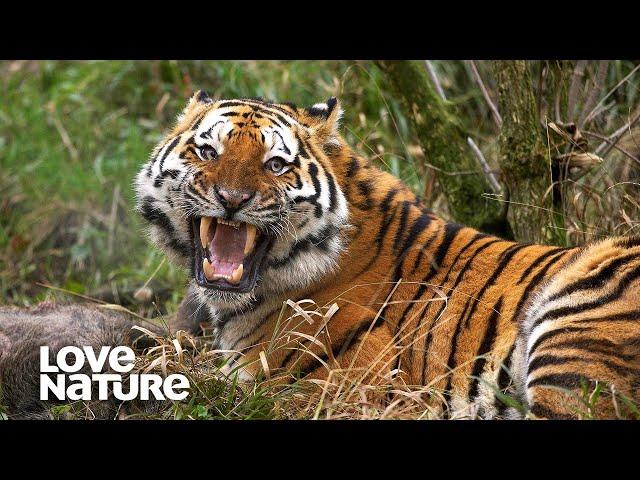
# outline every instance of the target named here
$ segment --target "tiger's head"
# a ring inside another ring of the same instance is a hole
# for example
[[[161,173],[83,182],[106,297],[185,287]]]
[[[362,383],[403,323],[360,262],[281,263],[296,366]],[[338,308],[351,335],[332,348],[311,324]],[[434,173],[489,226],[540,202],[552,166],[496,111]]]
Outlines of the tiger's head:
[[[204,298],[236,305],[249,301],[258,292],[282,292],[306,287],[332,271],[343,248],[343,230],[348,220],[347,202],[338,182],[330,154],[346,147],[336,129],[342,112],[335,98],[302,110],[290,104],[279,104],[251,99],[214,101],[201,90],[192,97],[171,131],[156,147],[136,178],[137,209],[149,223],[151,239],[175,261],[191,268],[194,283]]]

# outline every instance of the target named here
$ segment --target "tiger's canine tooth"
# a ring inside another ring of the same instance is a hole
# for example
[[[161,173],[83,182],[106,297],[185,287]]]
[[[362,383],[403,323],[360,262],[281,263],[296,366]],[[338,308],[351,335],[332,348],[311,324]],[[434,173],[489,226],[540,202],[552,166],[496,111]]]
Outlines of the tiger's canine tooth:
[[[212,217],[201,217],[200,226],[200,238],[203,249],[207,247],[208,239],[208,233],[210,226],[212,222]]]
[[[240,280],[243,274],[243,264],[240,264],[232,274],[229,279],[230,282],[235,284],[239,283]]]
[[[244,255],[246,255],[252,251],[254,247],[255,243],[256,233],[256,227],[247,223],[246,228],[246,240],[244,250]]]
[[[206,258],[204,259],[203,260],[203,271],[206,278],[211,281],[214,280],[215,274],[215,270],[207,258]]]

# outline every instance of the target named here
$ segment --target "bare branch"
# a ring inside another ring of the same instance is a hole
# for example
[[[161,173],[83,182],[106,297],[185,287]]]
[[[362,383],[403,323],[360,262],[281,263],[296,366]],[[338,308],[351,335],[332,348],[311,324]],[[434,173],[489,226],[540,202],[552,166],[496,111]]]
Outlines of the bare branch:
[[[599,95],[604,87],[609,64],[609,60],[603,60],[599,62],[598,71],[593,81],[593,85],[590,89],[581,114],[578,123],[581,128],[585,126],[587,116],[587,112],[591,112]]]
[[[566,113],[567,117],[567,121],[573,122],[573,115],[575,108],[576,103],[580,84],[583,80],[585,68],[588,62],[585,60],[581,60],[576,63],[573,72],[572,79],[569,91],[568,98],[567,111]]]
[[[443,101],[447,101],[444,91],[438,78],[434,68],[429,60],[425,60],[424,63],[431,80],[435,87],[437,93]]]
[[[600,154],[602,152],[601,156],[605,156],[609,153],[611,149],[615,147],[619,140],[628,132],[630,133],[631,130],[640,119],[640,109],[638,109],[633,118],[623,126],[618,129],[598,146],[595,151],[596,154]]]
[[[497,107],[491,98],[480,75],[474,60],[469,60],[468,63],[471,69],[472,74],[482,93],[484,98],[487,103],[489,108],[491,111],[493,120],[497,127],[499,132],[502,126],[502,119],[499,112]]]
[[[619,151],[627,157],[632,160],[640,164],[640,160],[625,149],[616,144],[617,142],[612,141],[611,139],[597,133],[584,130],[581,132],[588,136],[599,139],[599,140],[603,140],[603,144],[607,144]]]
[[[622,85],[632,76],[640,69],[640,63],[635,68],[611,89],[598,103],[594,108],[584,119],[583,123],[585,124],[591,121],[595,117],[595,113],[599,106],[604,103],[606,99],[610,96]]]
[[[495,176],[484,156],[482,152],[479,148],[475,143],[471,137],[467,137],[467,142],[471,148],[473,152],[478,159],[484,173],[494,193],[498,194],[502,192],[502,188]]]

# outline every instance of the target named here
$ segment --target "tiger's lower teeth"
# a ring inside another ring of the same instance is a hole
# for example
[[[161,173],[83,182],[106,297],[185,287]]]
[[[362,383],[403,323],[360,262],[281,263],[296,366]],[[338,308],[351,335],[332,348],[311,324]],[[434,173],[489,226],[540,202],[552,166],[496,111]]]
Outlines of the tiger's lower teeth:
[[[233,271],[231,275],[216,274],[214,267],[207,258],[203,258],[203,272],[207,280],[212,281],[220,279],[224,279],[230,283],[236,284],[240,282],[241,279],[244,272],[244,267],[242,263]]]
[[[231,276],[229,280],[232,283],[237,284],[240,280],[243,274],[243,264],[240,264],[234,271]]]
[[[203,260],[203,272],[205,276],[208,280],[213,280],[215,277],[215,270],[207,258],[206,258],[204,259]]]

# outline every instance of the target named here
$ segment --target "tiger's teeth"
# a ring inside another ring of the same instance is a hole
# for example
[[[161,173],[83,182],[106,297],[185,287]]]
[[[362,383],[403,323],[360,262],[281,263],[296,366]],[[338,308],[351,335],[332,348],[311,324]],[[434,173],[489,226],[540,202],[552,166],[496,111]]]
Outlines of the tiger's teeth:
[[[200,223],[200,237],[201,243],[203,248],[206,248],[208,243],[208,234],[210,226],[212,222],[212,217],[202,217]]]
[[[256,227],[247,223],[246,230],[246,241],[244,249],[244,255],[246,255],[252,251],[254,247],[255,243],[256,235]]]
[[[219,223],[231,226],[237,229],[241,226],[241,222],[228,220],[219,219],[218,221]]]
[[[207,258],[203,259],[203,271],[206,278],[211,281],[214,280],[215,274],[215,270],[213,266],[211,264]]]
[[[229,282],[235,284],[239,283],[240,280],[243,274],[243,264],[240,264],[234,271],[229,279]]]

